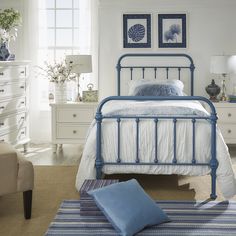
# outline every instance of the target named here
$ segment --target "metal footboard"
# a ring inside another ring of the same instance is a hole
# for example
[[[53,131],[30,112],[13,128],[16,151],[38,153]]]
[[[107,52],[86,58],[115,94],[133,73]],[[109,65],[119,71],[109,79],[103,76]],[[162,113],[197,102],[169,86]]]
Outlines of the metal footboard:
[[[140,97],[122,96],[112,96],[106,98],[102,100],[97,109],[96,116],[97,133],[96,142],[96,159],[95,163],[96,171],[96,178],[99,179],[102,177],[102,170],[105,165],[150,165],[148,166],[157,165],[182,166],[209,166],[211,169],[211,193],[210,195],[211,199],[216,199],[216,172],[218,165],[216,154],[216,127],[217,117],[215,108],[211,102],[207,99],[203,97],[198,96],[162,97],[154,97],[144,96]],[[108,102],[113,100],[126,101],[188,101],[198,101],[203,102],[209,106],[210,112],[210,116],[201,116],[193,115],[189,116],[171,115],[159,115],[155,116],[151,115],[147,115],[143,116],[139,115],[103,115],[102,110],[103,106]],[[130,119],[136,121],[136,157],[134,162],[123,162],[120,150],[121,137],[120,132],[122,119]],[[210,162],[206,163],[200,163],[196,160],[195,155],[195,145],[196,139],[195,135],[196,127],[196,122],[199,120],[207,120],[211,128],[211,157]],[[155,154],[152,162],[142,162],[139,157],[139,150],[140,120],[145,119],[153,120],[155,129],[155,143],[154,152]],[[178,161],[177,152],[177,136],[176,134],[177,130],[178,120],[190,120],[192,124],[192,131],[193,135],[192,140],[192,157],[191,162],[186,163]],[[174,152],[172,162],[165,163],[160,160],[158,156],[158,149],[161,149],[163,147],[158,147],[158,135],[157,128],[159,120],[173,120],[173,148]],[[110,119],[114,120],[117,124],[117,148],[118,152],[115,162],[107,162],[103,160],[102,153],[102,122],[106,119]]]

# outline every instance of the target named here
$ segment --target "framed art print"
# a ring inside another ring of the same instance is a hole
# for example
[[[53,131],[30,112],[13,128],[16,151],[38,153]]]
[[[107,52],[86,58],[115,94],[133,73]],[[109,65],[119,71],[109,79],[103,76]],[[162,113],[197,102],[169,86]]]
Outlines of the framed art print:
[[[123,14],[123,47],[126,48],[151,48],[151,14]]]
[[[186,32],[186,14],[158,14],[158,42],[159,48],[186,48],[187,43]]]

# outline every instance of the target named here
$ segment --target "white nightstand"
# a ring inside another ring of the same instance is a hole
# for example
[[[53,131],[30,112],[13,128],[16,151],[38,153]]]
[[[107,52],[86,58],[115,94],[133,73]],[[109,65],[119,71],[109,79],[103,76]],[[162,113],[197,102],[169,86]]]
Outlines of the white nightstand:
[[[52,117],[51,121],[52,129],[52,136],[53,152],[56,152],[58,144],[62,145],[63,144],[73,144],[84,143],[88,129],[91,123],[95,116],[96,110],[98,103],[66,103],[64,104],[51,104],[52,112]]]
[[[220,103],[214,103],[218,117],[218,121],[217,121],[219,128],[220,126],[221,131],[226,143],[229,144],[236,144],[236,103],[222,102],[218,102]]]

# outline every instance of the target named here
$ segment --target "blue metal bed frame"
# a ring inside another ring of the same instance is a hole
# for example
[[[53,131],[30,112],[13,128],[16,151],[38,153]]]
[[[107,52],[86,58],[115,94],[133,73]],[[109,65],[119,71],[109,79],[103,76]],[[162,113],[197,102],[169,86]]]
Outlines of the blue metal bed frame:
[[[216,156],[216,127],[217,117],[215,108],[209,100],[203,97],[197,96],[193,96],[194,90],[194,69],[195,69],[192,58],[186,54],[161,54],[125,54],[120,57],[117,64],[117,82],[118,96],[114,96],[108,97],[101,101],[97,109],[96,116],[97,133],[96,134],[96,158],[95,162],[96,172],[96,178],[99,179],[102,177],[102,169],[104,165],[166,165],[189,166],[209,166],[211,169],[211,190],[210,199],[217,199],[216,190],[216,171],[218,166],[218,162]],[[132,74],[134,69],[141,69],[144,78],[145,68],[154,69],[155,79],[157,69],[166,69],[166,79],[168,79],[168,75],[169,69],[177,69],[179,78],[181,80],[181,75],[180,73],[182,69],[190,69],[191,96],[178,96],[164,97],[144,96],[140,97],[134,96],[120,96],[121,80],[121,69],[130,69],[130,79],[132,80]],[[113,100],[126,101],[165,101],[169,100],[189,101],[200,101],[208,104],[210,111],[210,116],[172,116],[159,115],[155,116],[151,115],[147,115],[143,116],[139,115],[102,115],[102,107],[108,102]],[[133,162],[123,162],[120,153],[120,123],[122,119],[130,119],[136,121],[136,160]],[[139,158],[139,122],[143,119],[152,119],[155,125],[155,155],[153,158],[153,162],[141,162]],[[158,158],[157,150],[158,150],[157,142],[158,138],[157,127],[159,120],[173,120],[173,136],[174,134],[173,148],[174,152],[172,162],[168,163],[161,162]],[[199,163],[195,157],[195,125],[198,120],[207,120],[211,126],[211,158],[209,163]],[[178,120],[191,120],[192,124],[193,139],[192,142],[192,158],[191,163],[178,162],[177,151],[177,139],[176,135],[177,129],[176,130]],[[101,144],[102,136],[102,121],[105,119],[113,119],[117,124],[118,135],[117,142],[118,154],[116,158],[116,162],[105,162],[102,157],[102,142]],[[129,57],[171,57],[169,58],[178,57],[188,59],[191,64],[188,66],[144,66],[121,66],[122,59]]]

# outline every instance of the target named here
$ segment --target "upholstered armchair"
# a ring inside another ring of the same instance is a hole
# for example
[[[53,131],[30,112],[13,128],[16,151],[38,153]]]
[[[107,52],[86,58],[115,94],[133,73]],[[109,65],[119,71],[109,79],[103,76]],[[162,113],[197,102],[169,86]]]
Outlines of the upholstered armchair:
[[[11,145],[4,142],[0,142],[0,196],[12,193],[19,192],[23,192],[23,196],[24,212],[25,219],[31,219],[32,197],[32,192],[34,185],[34,171],[32,163],[24,159],[22,154],[16,151]]]

